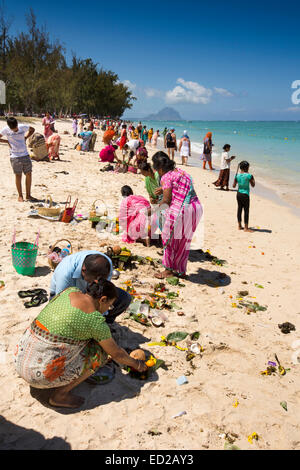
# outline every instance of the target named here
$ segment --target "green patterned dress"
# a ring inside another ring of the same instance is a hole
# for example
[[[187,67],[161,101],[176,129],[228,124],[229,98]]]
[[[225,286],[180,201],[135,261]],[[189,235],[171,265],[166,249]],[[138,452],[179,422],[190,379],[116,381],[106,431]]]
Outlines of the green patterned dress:
[[[42,311],[25,332],[16,348],[15,359],[16,370],[20,376],[34,388],[44,389],[64,386],[74,381],[88,371],[94,372],[106,363],[107,355],[98,343],[111,337],[111,333],[103,315],[97,311],[89,314],[71,305],[70,296],[71,292],[81,292],[78,288],[72,287],[67,289],[52,300]]]

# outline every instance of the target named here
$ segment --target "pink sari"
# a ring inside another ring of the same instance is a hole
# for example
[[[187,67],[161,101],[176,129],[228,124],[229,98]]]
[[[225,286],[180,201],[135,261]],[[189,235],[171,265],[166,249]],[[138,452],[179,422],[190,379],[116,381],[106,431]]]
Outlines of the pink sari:
[[[175,170],[167,173],[161,178],[161,182],[163,189],[172,188],[172,200],[169,208],[165,211],[164,218],[164,223],[162,233],[162,239],[164,248],[163,265],[166,269],[172,270],[177,273],[182,275],[186,274],[187,263],[190,249],[191,241],[202,216],[203,210],[200,202],[194,190],[191,177],[184,170]]]
[[[59,150],[61,139],[59,135],[57,134],[53,134],[48,140],[47,144],[48,150],[48,155],[51,161],[52,160],[59,159]]]
[[[145,198],[141,196],[135,196],[133,195],[128,197],[123,200],[120,207],[119,220],[120,226],[124,232],[122,237],[122,241],[126,243],[134,243],[138,239],[144,239],[149,236],[149,232],[147,210],[151,207],[149,202]]]
[[[44,136],[47,144],[48,138],[52,136],[53,132],[51,129],[51,120],[46,117],[45,117],[42,122],[42,124],[44,127]]]

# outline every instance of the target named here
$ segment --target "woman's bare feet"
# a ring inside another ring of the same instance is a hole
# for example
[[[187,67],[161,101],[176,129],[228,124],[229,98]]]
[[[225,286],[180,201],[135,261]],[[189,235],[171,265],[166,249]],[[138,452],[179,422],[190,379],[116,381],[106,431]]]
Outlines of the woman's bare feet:
[[[245,226],[244,231],[247,232],[253,233],[255,231],[247,227],[246,228]]]
[[[239,224],[238,229],[240,230],[244,230],[242,226],[242,225]]]
[[[49,404],[52,406],[56,407],[60,407],[74,409],[78,408],[83,405],[84,401],[85,401],[84,398],[79,396],[73,395],[69,392],[63,392],[59,389],[54,392],[49,400]]]
[[[24,198],[20,196],[18,199],[18,202],[24,202]]]
[[[160,279],[165,279],[171,276],[172,276],[172,271],[168,270],[166,270],[161,273],[157,273],[155,274],[155,278]]]

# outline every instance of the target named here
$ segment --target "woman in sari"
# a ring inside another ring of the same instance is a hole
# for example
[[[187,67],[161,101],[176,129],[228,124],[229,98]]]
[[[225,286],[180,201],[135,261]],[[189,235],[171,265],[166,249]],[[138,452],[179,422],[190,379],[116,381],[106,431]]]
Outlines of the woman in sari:
[[[120,208],[119,221],[120,226],[124,232],[121,240],[126,243],[133,243],[141,240],[148,248],[150,245],[150,240],[151,226],[148,225],[148,210],[151,209],[150,203],[143,196],[134,196],[132,189],[128,186],[124,186],[121,191],[123,198]]]
[[[127,125],[123,125],[122,128],[120,143],[120,150],[124,150],[123,149],[126,144],[128,140],[127,135]]]
[[[116,361],[142,372],[147,369],[144,362],[134,360],[112,340],[110,329],[105,320],[105,315],[112,307],[118,296],[115,286],[109,281],[99,279],[88,285],[87,293],[83,294],[78,288],[72,287],[67,289],[53,299],[42,311],[23,335],[17,346],[15,354],[15,363],[18,374],[32,387],[38,389],[53,389],[49,399],[49,404],[56,407],[77,408],[83,404],[84,399],[71,393],[74,388],[94,374],[97,370],[105,365],[109,355]]]
[[[53,132],[51,128],[52,122],[53,122],[49,112],[47,112],[42,122],[42,124],[44,128],[44,136],[47,144],[48,138],[52,136]]]
[[[47,146],[48,150],[48,154],[50,161],[53,160],[60,160],[59,153],[60,144],[61,140],[60,136],[58,134],[54,134],[48,139]]]
[[[194,189],[191,177],[184,171],[180,169],[175,169],[175,163],[163,152],[157,152],[153,158],[153,166],[161,178],[161,184],[163,192],[163,198],[160,204],[161,209],[167,207],[164,214],[164,222],[162,232],[162,240],[164,249],[163,264],[165,272],[155,274],[158,279],[163,279],[173,275],[184,277],[186,273],[187,264],[192,237],[200,221],[203,211]],[[156,195],[162,190],[158,189]]]

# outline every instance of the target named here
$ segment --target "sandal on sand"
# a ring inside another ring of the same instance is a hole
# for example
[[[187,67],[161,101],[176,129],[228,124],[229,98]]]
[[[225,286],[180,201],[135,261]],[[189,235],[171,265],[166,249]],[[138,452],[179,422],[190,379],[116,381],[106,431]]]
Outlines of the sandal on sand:
[[[106,365],[100,368],[90,377],[86,380],[86,382],[92,385],[105,385],[109,383],[114,379],[115,375],[115,366],[112,362],[110,365]]]
[[[18,296],[22,299],[29,297],[37,296],[38,295],[47,295],[47,291],[43,289],[32,289],[34,290],[20,291],[18,292]]]
[[[32,297],[30,301],[24,303],[25,308],[28,308],[37,307],[47,302],[48,301],[48,297],[46,295],[40,294]]]

